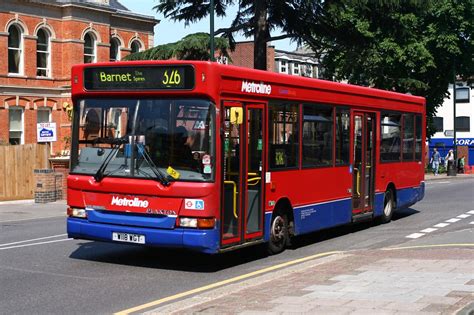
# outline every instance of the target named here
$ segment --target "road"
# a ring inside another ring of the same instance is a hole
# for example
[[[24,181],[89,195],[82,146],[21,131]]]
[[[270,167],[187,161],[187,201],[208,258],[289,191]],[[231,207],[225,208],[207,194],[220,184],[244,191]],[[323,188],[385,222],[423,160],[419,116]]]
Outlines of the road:
[[[112,313],[154,300],[258,270],[269,266],[328,251],[345,251],[357,249],[377,249],[389,246],[407,246],[427,244],[474,243],[474,216],[458,218],[474,208],[474,178],[448,179],[427,182],[425,200],[411,207],[396,213],[391,223],[383,225],[365,223],[328,230],[297,238],[290,249],[277,256],[265,256],[263,247],[254,247],[217,256],[208,256],[182,251],[149,249],[133,246],[68,239],[65,233],[65,203],[55,203],[46,205],[28,204],[0,204],[0,313],[11,314],[77,314]],[[440,223],[455,218],[451,224],[441,227]],[[437,230],[432,230],[434,225],[438,225]]]

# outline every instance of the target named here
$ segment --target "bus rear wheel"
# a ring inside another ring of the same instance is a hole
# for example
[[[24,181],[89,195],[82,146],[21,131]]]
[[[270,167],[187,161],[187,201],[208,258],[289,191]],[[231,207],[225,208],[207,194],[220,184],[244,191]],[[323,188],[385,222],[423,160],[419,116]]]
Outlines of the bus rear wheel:
[[[390,222],[394,211],[394,195],[391,189],[389,189],[385,192],[384,197],[384,206],[382,215],[380,218],[380,222],[382,223],[386,223]]]
[[[270,239],[268,245],[268,250],[269,254],[277,254],[283,251],[287,244],[289,239],[288,218],[285,214],[276,213],[272,221],[270,229]]]

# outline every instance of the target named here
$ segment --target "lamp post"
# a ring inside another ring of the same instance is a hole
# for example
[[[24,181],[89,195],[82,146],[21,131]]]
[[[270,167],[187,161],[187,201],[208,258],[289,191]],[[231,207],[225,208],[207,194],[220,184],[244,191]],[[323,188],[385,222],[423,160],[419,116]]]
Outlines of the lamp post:
[[[209,7],[210,13],[210,62],[215,61],[214,58],[214,50],[215,52],[214,43],[214,0],[210,0],[210,9]]]
[[[457,143],[456,130],[456,73],[455,60],[453,63],[453,117],[453,148],[454,160],[451,166],[451,169],[448,168],[447,173],[448,175],[452,176],[456,176],[457,170],[457,146],[456,141]],[[448,167],[449,167],[449,161],[448,163]]]

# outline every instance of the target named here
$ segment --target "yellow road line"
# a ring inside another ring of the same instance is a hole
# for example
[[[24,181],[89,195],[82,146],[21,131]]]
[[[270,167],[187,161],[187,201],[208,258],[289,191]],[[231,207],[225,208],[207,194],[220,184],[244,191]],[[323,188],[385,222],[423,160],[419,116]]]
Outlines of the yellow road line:
[[[155,307],[161,304],[192,295],[198,293],[212,289],[246,279],[272,271],[307,261],[318,258],[335,254],[343,253],[340,251],[332,251],[313,255],[294,260],[284,263],[252,272],[232,278],[214,283],[187,291],[170,296],[128,309],[115,313],[115,315],[123,315],[132,313],[140,311],[151,307]]]
[[[412,249],[427,248],[431,248],[450,247],[474,247],[474,243],[463,243],[457,244],[453,243],[455,244],[440,244],[424,245],[410,246],[402,247],[384,248],[380,249],[386,251],[395,250]]]

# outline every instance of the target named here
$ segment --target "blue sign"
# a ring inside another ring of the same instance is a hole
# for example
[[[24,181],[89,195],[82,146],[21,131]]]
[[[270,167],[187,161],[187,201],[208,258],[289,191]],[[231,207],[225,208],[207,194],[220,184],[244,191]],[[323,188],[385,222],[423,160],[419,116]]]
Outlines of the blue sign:
[[[52,142],[57,141],[56,128],[56,123],[38,123],[37,126],[37,142]]]

